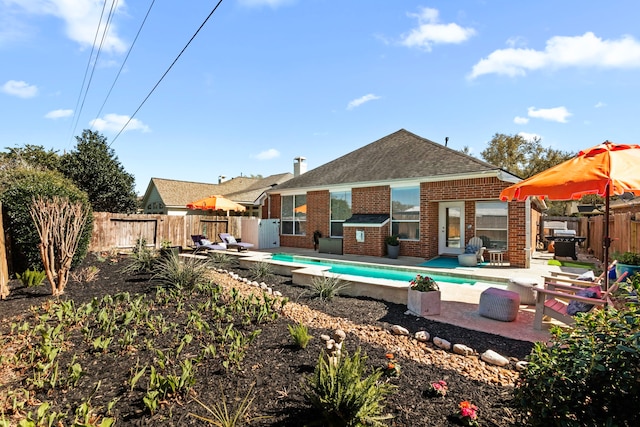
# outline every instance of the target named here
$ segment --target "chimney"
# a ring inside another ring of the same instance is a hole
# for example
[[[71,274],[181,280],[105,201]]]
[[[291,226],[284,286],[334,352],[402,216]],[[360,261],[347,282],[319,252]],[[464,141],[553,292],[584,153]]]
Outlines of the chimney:
[[[221,184],[226,178],[226,176],[224,176],[220,175],[218,178],[218,184]]]
[[[307,170],[306,158],[304,157],[297,157],[295,158],[294,159],[294,177],[300,176],[300,175],[305,173]]]

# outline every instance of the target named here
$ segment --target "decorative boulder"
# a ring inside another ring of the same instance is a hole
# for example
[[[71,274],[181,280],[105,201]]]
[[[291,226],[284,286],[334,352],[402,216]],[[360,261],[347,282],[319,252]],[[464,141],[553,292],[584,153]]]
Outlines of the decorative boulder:
[[[491,350],[488,350],[481,354],[481,359],[487,363],[501,367],[505,366],[509,364],[509,360],[503,356]]]
[[[393,333],[396,335],[409,335],[409,331],[405,328],[401,326],[397,325],[393,325],[390,329],[392,333]]]
[[[471,348],[465,345],[461,344],[455,344],[453,347],[453,352],[457,354],[465,356],[469,356],[473,354],[474,350]]]
[[[434,337],[433,340],[434,345],[437,347],[447,351],[451,349],[451,343],[448,341],[444,339],[438,337]]]

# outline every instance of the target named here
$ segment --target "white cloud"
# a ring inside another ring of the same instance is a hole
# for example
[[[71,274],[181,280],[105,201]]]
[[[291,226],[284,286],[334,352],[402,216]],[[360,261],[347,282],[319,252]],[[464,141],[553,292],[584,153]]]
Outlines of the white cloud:
[[[69,109],[57,109],[59,110],[54,110],[47,113],[44,117],[47,118],[52,119],[56,119],[70,117],[73,115],[73,110]]]
[[[534,118],[538,118],[549,121],[553,121],[561,123],[566,123],[568,118],[572,114],[563,106],[559,107],[544,109],[537,109],[534,107],[528,107],[528,116]]]
[[[592,32],[588,32],[583,35],[574,37],[556,36],[549,39],[543,51],[521,48],[513,48],[501,49],[494,51],[474,65],[469,76],[472,79],[484,74],[500,74],[510,76],[524,76],[527,71],[573,67],[620,68],[640,68],[640,43],[631,36],[624,36],[615,40],[604,40],[595,36]]]
[[[30,14],[55,16],[65,22],[65,34],[72,40],[78,43],[83,47],[90,47],[94,42],[96,30],[103,8],[103,2],[92,0],[32,0],[28,1],[22,0],[3,0],[5,4],[15,6],[25,13]],[[117,26],[112,18],[107,36],[102,44],[103,51],[110,52],[125,52],[127,47],[117,34]],[[122,10],[126,7],[124,0],[116,1],[115,13]],[[101,41],[105,25],[105,18],[103,20],[97,43]],[[106,5],[110,7],[111,1]],[[17,13],[15,19],[19,19]]]
[[[366,95],[361,97],[353,100],[349,102],[347,106],[347,110],[351,110],[362,105],[363,104],[370,101],[380,99],[380,97],[373,94],[368,94]]]
[[[457,44],[465,41],[477,33],[473,28],[464,28],[455,23],[443,24],[439,23],[439,10],[430,8],[422,8],[419,14],[408,14],[412,17],[417,18],[419,24],[417,28],[412,29],[409,33],[402,36],[401,44],[410,47],[415,47],[430,51],[433,44]]]
[[[259,160],[268,160],[279,157],[281,153],[277,150],[272,148],[261,152],[254,157],[258,159]]]
[[[268,6],[272,8],[275,8],[286,5],[291,4],[295,1],[293,0],[237,0],[241,5],[249,7],[255,7]]]
[[[110,131],[119,132],[125,125],[129,121],[130,117],[126,115],[110,114],[106,114],[104,118],[100,118],[90,121],[90,126],[99,131]],[[133,118],[128,124],[124,131],[141,130],[145,133],[150,131],[149,127],[137,119]]]
[[[603,102],[597,102],[594,106],[594,108],[601,108],[607,105]]]
[[[9,80],[2,87],[2,91],[4,93],[22,98],[31,98],[36,96],[38,92],[37,86],[29,84],[23,81]]]
[[[535,140],[539,140],[542,139],[540,135],[533,133],[532,133],[521,132],[517,134],[526,140],[531,142]]]
[[[529,119],[525,117],[516,116],[513,121],[517,124],[527,124],[529,121]]]

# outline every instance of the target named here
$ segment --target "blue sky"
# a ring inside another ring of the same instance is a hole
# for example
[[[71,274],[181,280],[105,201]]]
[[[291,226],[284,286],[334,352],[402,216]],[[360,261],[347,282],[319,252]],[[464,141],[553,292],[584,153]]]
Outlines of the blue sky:
[[[2,148],[33,144],[62,152],[72,149],[83,129],[94,129],[106,137],[127,171],[135,175],[137,192],[143,194],[151,177],[217,183],[218,177],[293,172],[293,158],[304,156],[309,170],[403,128],[434,141],[459,149],[468,146],[477,157],[496,132],[540,137],[544,146],[575,152],[607,140],[622,143],[638,143],[640,102],[640,4],[636,0],[600,2],[539,0],[535,1],[224,0],[167,73],[168,69],[219,1],[87,0],[0,0],[0,140]],[[114,13],[105,37],[104,24],[114,1]],[[102,31],[96,32],[105,5]]]

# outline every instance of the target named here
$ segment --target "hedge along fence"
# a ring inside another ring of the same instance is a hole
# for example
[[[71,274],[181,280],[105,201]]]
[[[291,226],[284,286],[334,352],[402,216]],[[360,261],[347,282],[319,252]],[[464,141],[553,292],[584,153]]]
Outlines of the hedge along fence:
[[[229,233],[235,236],[241,236],[241,216],[228,216],[190,215],[181,216],[154,214],[121,214],[100,212],[94,214],[94,223],[93,234],[89,246],[89,251],[95,252],[116,249],[132,249],[139,238],[144,238],[149,247],[159,248],[163,241],[170,241],[172,246],[188,247],[193,244],[191,235],[200,234],[206,235],[212,241],[219,240],[218,233]]]

